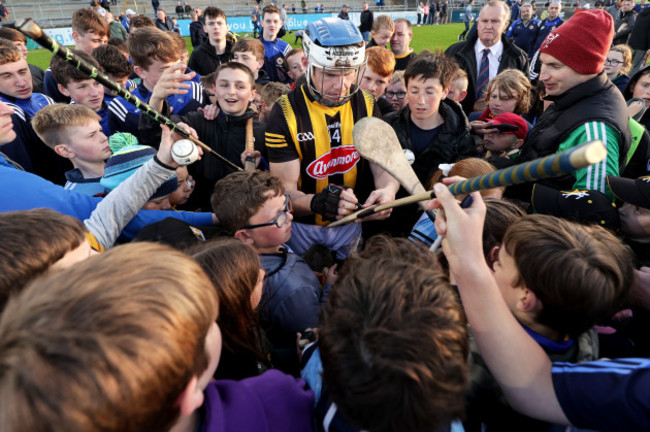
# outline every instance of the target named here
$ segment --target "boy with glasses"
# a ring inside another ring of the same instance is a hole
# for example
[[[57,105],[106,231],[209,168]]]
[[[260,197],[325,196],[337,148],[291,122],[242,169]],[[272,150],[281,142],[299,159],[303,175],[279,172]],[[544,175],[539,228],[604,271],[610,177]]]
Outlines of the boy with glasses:
[[[387,86],[385,95],[387,100],[390,102],[394,110],[398,111],[402,108],[407,105],[406,94],[406,86],[404,82],[404,71],[395,71],[392,76],[389,85]]]
[[[322,289],[317,278],[304,260],[285,245],[291,236],[293,216],[291,196],[287,194],[280,180],[268,172],[254,171],[233,173],[216,183],[211,200],[212,207],[220,222],[237,239],[252,246],[260,254],[261,264],[267,275],[261,302],[262,307],[260,316],[268,338],[273,346],[272,359],[275,366],[286,372],[295,372],[298,364],[295,347],[296,334],[316,325],[321,307],[326,303],[327,297],[336,276],[334,268],[329,272],[328,281]]]

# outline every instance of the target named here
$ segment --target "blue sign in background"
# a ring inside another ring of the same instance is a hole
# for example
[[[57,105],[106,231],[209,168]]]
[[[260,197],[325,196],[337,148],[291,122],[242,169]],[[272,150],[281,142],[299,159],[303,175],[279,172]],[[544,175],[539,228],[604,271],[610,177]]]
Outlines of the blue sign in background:
[[[464,9],[460,9],[462,10],[452,10],[451,17],[451,22],[464,22],[465,16],[466,14]],[[478,10],[474,10],[473,9],[472,14],[474,17],[475,21],[478,20],[479,12]]]
[[[303,29],[310,23],[324,17],[332,17],[334,14],[300,14],[298,15],[289,15],[287,21],[287,26],[289,30],[296,30]],[[245,16],[243,17],[231,17],[227,18],[227,22],[232,32],[237,33],[253,33],[253,26],[250,16]],[[177,22],[181,29],[181,34],[184,36],[190,36],[189,27],[191,20],[186,19],[184,20],[178,20]]]

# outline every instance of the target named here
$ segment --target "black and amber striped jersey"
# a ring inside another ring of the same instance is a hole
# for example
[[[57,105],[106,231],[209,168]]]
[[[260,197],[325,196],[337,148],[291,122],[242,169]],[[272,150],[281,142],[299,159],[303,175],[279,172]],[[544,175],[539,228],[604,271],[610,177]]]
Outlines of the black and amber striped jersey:
[[[273,109],[266,127],[265,140],[269,162],[280,163],[300,159],[301,165],[298,189],[307,194],[318,193],[329,184],[344,185],[356,190],[361,178],[368,176],[372,183],[372,175],[367,164],[360,157],[353,144],[352,132],[354,124],[360,119],[369,115],[381,117],[372,95],[361,91],[356,92],[349,102],[339,107],[326,107],[314,101],[306,87],[302,86],[279,99]],[[325,225],[318,215],[311,223]]]

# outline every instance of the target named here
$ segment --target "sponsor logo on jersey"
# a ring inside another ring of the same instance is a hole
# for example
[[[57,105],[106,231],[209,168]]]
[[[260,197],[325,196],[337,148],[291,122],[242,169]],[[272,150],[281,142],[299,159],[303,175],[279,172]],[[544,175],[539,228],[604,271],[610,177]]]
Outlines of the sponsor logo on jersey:
[[[351,170],[358,163],[360,156],[356,149],[353,145],[346,145],[333,148],[308,165],[306,169],[308,175],[313,178],[319,180],[324,179],[331,175],[342,174]]]

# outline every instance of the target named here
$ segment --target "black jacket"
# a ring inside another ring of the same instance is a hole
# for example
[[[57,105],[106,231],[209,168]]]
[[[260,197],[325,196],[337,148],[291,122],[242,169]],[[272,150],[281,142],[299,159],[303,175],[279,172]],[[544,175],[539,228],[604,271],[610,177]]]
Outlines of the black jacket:
[[[621,12],[615,20],[614,27],[616,32],[614,36],[613,43],[614,45],[619,44],[626,44],[630,35],[632,31],[635,26],[636,12],[634,10],[627,12]],[[626,24],[624,28],[622,24]]]
[[[629,46],[635,50],[642,50],[644,51],[650,48],[650,8],[645,8],[637,15],[635,24],[628,41]]]
[[[362,11],[360,15],[360,23],[359,30],[362,32],[367,32],[371,31],[374,19],[373,14],[373,12],[369,10],[365,11]]]
[[[202,44],[207,38],[207,36],[203,28],[203,23],[200,21],[194,21],[189,24],[189,28],[192,46],[196,47]]]
[[[467,95],[462,104],[464,112],[468,114],[472,111],[476,98],[475,94],[477,78],[477,68],[476,57],[474,49],[475,44],[478,39],[478,35],[472,35],[466,41],[453,44],[444,52],[447,57],[455,58],[460,66],[468,75],[468,84]],[[521,71],[525,74],[528,75],[529,64],[527,54],[520,48],[515,45],[513,41],[502,35],[501,39],[503,44],[503,54],[499,65],[498,72],[502,71],[509,68],[513,68]]]
[[[169,17],[166,17],[165,21],[161,21],[160,19],[155,19],[155,24],[157,28],[163,31],[173,31],[174,26],[173,23]]]
[[[586,82],[575,86],[559,96],[547,96],[546,99],[553,102],[539,117],[535,126],[528,136],[521,150],[519,161],[524,162],[556,153],[560,144],[577,128],[590,121],[600,121],[614,128],[618,133],[621,146],[619,154],[620,173],[624,170],[631,137],[625,101],[620,92],[608,78],[606,74],[602,73]],[[553,181],[544,181],[549,185],[558,189],[571,188],[575,179],[571,176],[565,176]]]
[[[237,117],[227,115],[222,112],[213,120],[206,120],[202,112],[196,111],[183,116],[172,115],[171,119],[175,122],[183,122],[196,131],[200,140],[238,166],[243,168],[240,157],[245,148],[246,125],[247,121],[254,113],[250,108],[244,115]],[[233,169],[215,156],[204,151],[202,159],[189,166],[188,170],[196,181],[196,187],[191,199],[196,200],[195,205],[206,211],[210,210],[210,197],[216,182],[231,173]],[[156,122],[146,115],[142,114],[140,118],[139,128],[148,139],[140,143],[157,147],[160,140],[160,128]],[[264,136],[265,124],[254,121],[255,148],[265,156]],[[169,106],[165,103],[162,113],[168,115]]]
[[[443,99],[440,104],[439,111],[444,119],[441,130],[436,139],[431,143],[427,149],[418,156],[412,166],[422,185],[428,184],[433,173],[438,170],[438,165],[442,163],[453,163],[461,159],[477,156],[475,142],[470,132],[468,121],[459,104],[449,99]],[[411,115],[409,106],[407,105],[399,111],[387,114],[383,119],[392,126],[396,133],[403,149],[413,150],[410,134],[410,119]]]
[[[188,67],[197,72],[199,75],[204,76],[214,72],[220,64],[230,61],[232,57],[231,51],[234,44],[229,40],[226,41],[226,47],[225,52],[221,55],[217,55],[215,47],[211,45],[209,39],[207,39],[193,51],[188,62]]]

